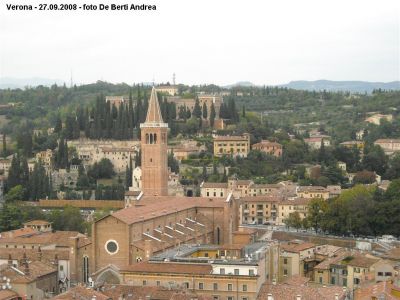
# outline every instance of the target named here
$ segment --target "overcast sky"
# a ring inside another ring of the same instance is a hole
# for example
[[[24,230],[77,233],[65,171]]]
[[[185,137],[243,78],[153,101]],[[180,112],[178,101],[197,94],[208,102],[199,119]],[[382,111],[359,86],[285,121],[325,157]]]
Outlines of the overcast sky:
[[[148,0],[129,2],[135,0],[102,0],[102,3],[145,3],[157,5],[157,11],[97,12],[90,11],[70,12],[7,11],[4,3],[38,3],[38,0],[5,0],[0,2],[0,77],[42,77],[69,81],[71,69],[75,83],[93,82],[100,79],[112,82],[151,82],[154,77],[156,82],[172,81],[172,73],[176,73],[177,82],[191,84],[207,83],[228,84],[240,81],[250,81],[256,84],[278,84],[296,80],[315,80],[319,79],[344,80],[389,81],[400,80],[400,0],[355,1],[327,0],[322,1],[254,0],[241,1],[235,0]],[[88,1],[72,0],[64,1],[52,0],[47,3],[100,3],[96,0]]]

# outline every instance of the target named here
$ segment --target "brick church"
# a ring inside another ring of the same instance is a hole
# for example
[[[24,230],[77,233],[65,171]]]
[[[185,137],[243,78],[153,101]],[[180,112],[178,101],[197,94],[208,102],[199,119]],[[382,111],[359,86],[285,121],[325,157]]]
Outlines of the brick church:
[[[163,122],[156,91],[153,86],[145,122],[140,125],[141,131],[141,144],[142,192],[135,198],[127,202],[125,208],[115,212],[96,221],[92,228],[92,248],[89,263],[83,268],[90,268],[82,271],[91,274],[95,284],[110,283],[124,283],[119,271],[137,263],[148,260],[151,256],[185,243],[198,244],[232,244],[232,233],[238,229],[238,202],[231,194],[224,198],[192,197],[184,197],[168,196],[168,183],[167,146],[168,124]]]

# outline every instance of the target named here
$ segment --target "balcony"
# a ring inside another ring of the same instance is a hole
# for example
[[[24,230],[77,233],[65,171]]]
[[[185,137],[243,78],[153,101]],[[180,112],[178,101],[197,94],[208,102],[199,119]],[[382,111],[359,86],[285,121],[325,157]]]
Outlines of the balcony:
[[[249,214],[249,209],[244,209],[243,213],[245,214]]]

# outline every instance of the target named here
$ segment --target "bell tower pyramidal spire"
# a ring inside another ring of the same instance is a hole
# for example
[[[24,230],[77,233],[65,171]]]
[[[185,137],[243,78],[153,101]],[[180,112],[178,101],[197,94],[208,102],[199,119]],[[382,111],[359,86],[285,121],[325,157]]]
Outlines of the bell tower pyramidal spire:
[[[163,121],[155,87],[153,86],[150,97],[146,119],[144,123],[140,124],[141,132],[141,159],[142,181],[142,192],[147,196],[164,196],[168,195],[168,165],[167,142],[168,124]]]

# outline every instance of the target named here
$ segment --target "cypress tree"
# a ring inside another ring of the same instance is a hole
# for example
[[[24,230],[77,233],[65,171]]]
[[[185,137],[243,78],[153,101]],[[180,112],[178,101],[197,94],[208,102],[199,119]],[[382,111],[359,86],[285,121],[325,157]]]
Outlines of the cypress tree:
[[[3,144],[3,154],[2,152],[4,159],[7,155],[7,150],[6,139],[6,135],[7,134],[3,133],[3,142],[2,140]]]
[[[8,189],[10,189],[19,184],[20,184],[20,178],[21,174],[20,163],[19,155],[17,154],[18,155],[14,155],[12,161],[11,160],[11,165],[9,171],[7,183]]]
[[[54,132],[56,133],[60,133],[62,130],[62,123],[61,118],[59,114],[57,114],[57,115],[54,128]]]
[[[196,97],[195,104],[192,115],[195,116],[197,118],[201,118],[202,112],[201,113],[201,108],[200,106],[198,97]]]
[[[203,119],[207,119],[208,115],[208,111],[206,103],[203,103],[202,113]]]
[[[212,127],[213,129],[214,126],[216,114],[214,103],[213,102],[211,106],[210,117],[210,127]]]

